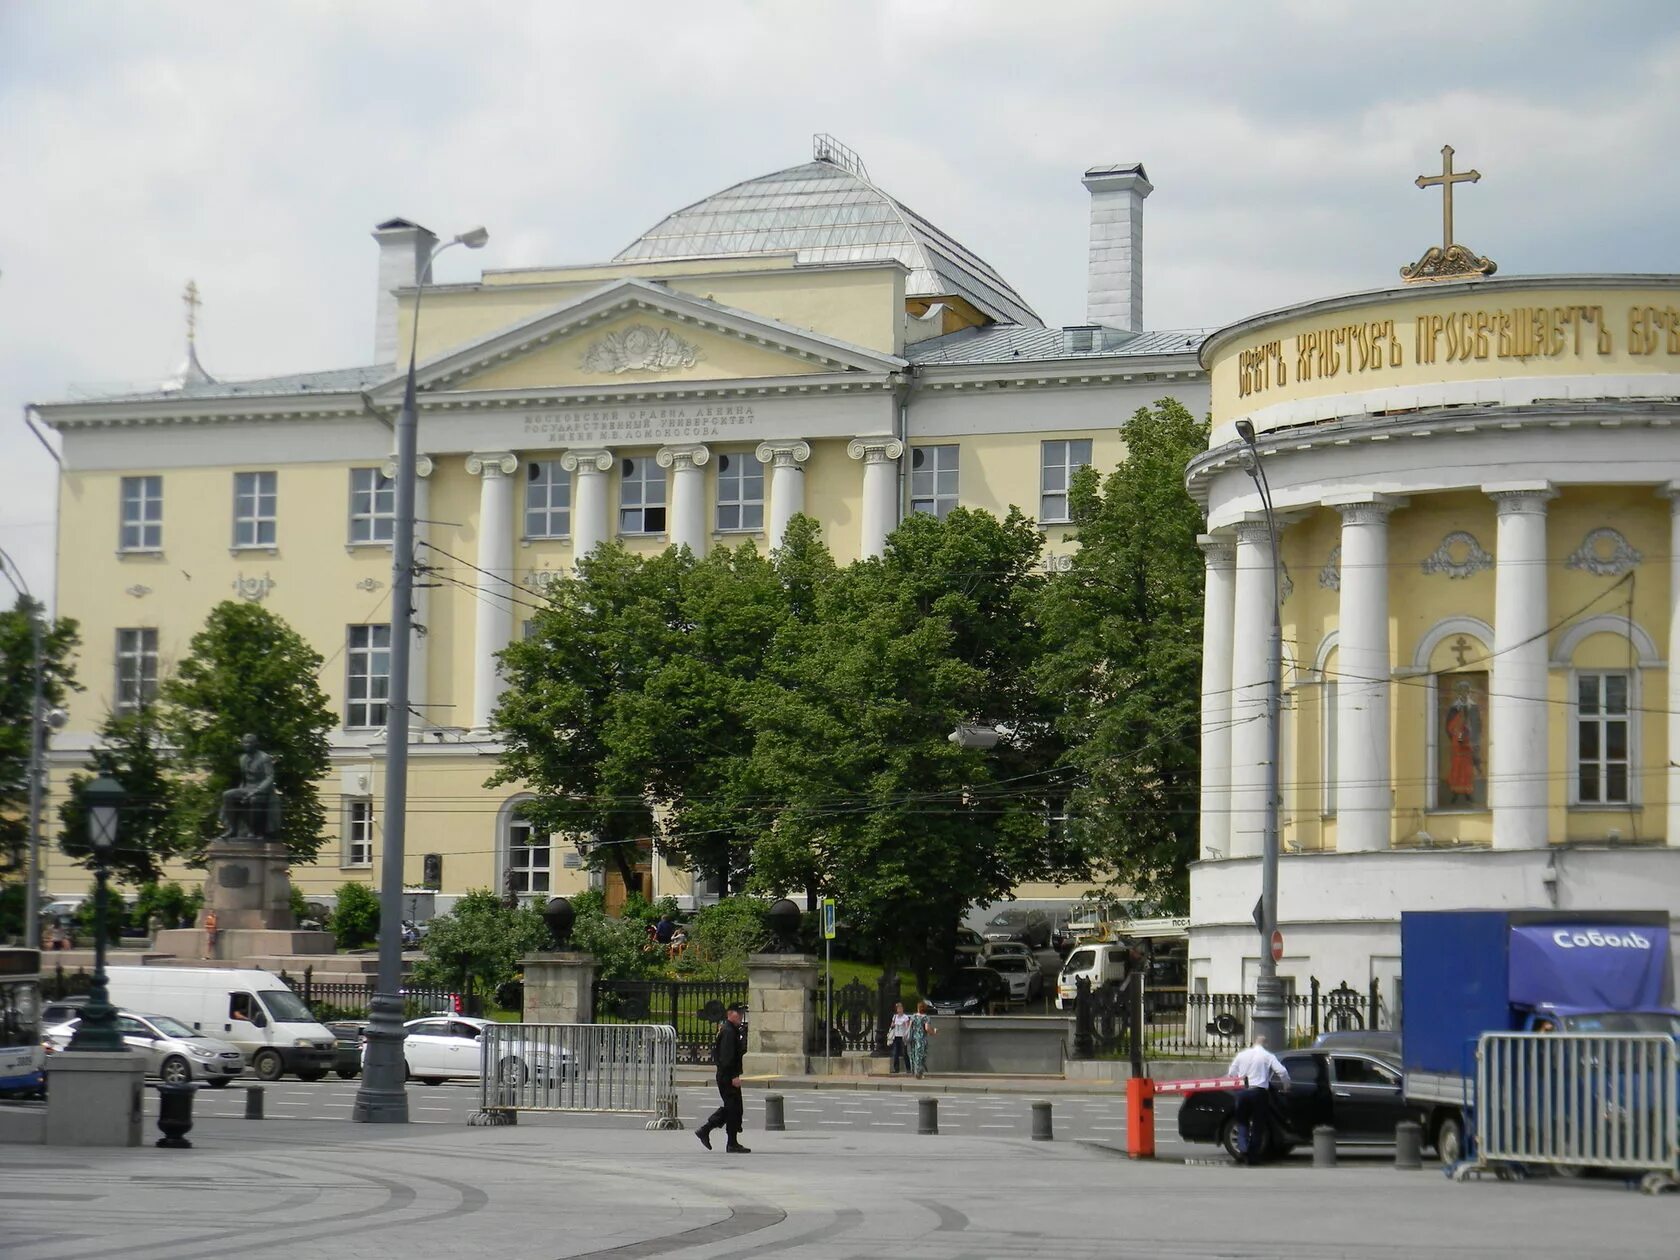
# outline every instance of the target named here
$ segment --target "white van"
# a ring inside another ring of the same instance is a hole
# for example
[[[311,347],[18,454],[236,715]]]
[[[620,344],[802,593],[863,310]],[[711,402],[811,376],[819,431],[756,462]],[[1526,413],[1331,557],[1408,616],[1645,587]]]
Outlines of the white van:
[[[1128,948],[1120,944],[1089,942],[1075,947],[1064,964],[1058,978],[1055,1006],[1059,1010],[1071,1009],[1075,1005],[1078,980],[1082,978],[1088,981],[1093,991],[1110,984],[1121,984],[1128,975]]]
[[[274,974],[256,969],[120,967],[108,968],[109,1001],[117,1007],[171,1016],[197,1031],[236,1045],[259,1080],[273,1081],[290,1072],[307,1081],[323,1079],[335,1063],[336,1037],[316,1020],[304,1002]]]

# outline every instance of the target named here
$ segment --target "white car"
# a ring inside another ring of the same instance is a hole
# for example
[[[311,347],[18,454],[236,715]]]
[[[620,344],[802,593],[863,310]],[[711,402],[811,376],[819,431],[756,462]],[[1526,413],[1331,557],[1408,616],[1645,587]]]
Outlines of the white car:
[[[994,941],[986,941],[981,951],[979,965],[990,966],[990,960],[1004,956],[1022,956],[1036,959],[1036,952],[1022,941]]]
[[[224,1087],[244,1072],[243,1053],[233,1044],[201,1034],[170,1016],[119,1011],[116,1015],[117,1028],[126,1046],[145,1055],[148,1073],[174,1084],[197,1080],[217,1088]],[[66,1049],[79,1026],[79,1018],[46,1029],[42,1047],[52,1053]]]
[[[1029,1002],[1041,993],[1043,984],[1041,968],[1036,958],[1029,953],[1005,953],[991,955],[987,960],[986,965],[1001,976],[1008,983],[1010,1001]]]
[[[483,1048],[480,1039],[482,1030],[493,1022],[482,1018],[449,1014],[439,1014],[408,1021],[403,1049],[408,1077],[428,1085],[438,1085],[449,1079],[480,1079]],[[553,1061],[553,1052],[539,1048],[526,1048],[514,1042],[495,1069],[500,1080],[521,1084],[532,1076],[545,1077]],[[559,1056],[563,1072],[569,1053],[561,1049]]]

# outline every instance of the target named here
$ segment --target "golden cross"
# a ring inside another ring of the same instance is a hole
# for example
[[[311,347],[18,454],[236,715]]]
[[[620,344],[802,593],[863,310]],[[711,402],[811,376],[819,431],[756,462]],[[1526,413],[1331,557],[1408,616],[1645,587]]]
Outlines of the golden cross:
[[[1417,176],[1416,186],[1422,189],[1437,185],[1442,187],[1444,196],[1443,207],[1443,253],[1453,245],[1453,184],[1460,182],[1477,183],[1481,177],[1478,170],[1454,174],[1452,163],[1454,151],[1450,144],[1442,147],[1443,171],[1439,176]]]
[[[202,304],[195,281],[189,280],[181,298],[187,307],[187,333],[189,344],[195,340],[197,309]]]

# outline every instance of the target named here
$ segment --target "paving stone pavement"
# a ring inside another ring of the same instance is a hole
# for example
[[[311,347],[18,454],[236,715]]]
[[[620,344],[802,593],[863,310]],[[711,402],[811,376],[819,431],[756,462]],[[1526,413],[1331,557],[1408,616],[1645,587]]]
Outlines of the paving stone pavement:
[[[817,1260],[1071,1258],[1407,1258],[1440,1252],[1468,1260],[1678,1256],[1675,1203],[1597,1181],[1451,1184],[1434,1168],[1404,1174],[1379,1161],[1321,1171],[1306,1167],[1243,1169],[1223,1163],[1134,1163],[1096,1144],[876,1131],[749,1133],[750,1157],[703,1151],[690,1131],[649,1132],[633,1117],[589,1128],[557,1116],[523,1117],[517,1127],[364,1126],[334,1119],[262,1124],[217,1118],[198,1121],[191,1151],[0,1146],[0,1254],[11,1260],[218,1260],[222,1257],[352,1255],[359,1260],[461,1254],[492,1260],[801,1257]]]

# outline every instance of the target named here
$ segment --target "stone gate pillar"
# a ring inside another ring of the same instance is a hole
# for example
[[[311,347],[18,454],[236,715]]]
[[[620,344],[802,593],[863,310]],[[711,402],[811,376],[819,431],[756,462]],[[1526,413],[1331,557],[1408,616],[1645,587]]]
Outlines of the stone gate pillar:
[[[818,961],[814,956],[799,954],[755,954],[748,957],[748,1042],[743,1071],[747,1076],[804,1075],[808,1069],[807,1049],[811,1032],[812,996],[817,984]]]
[[[598,962],[593,955],[575,951],[556,951],[536,954],[519,960],[524,973],[523,1021],[529,1023],[584,1024],[593,1022],[593,986]]]

